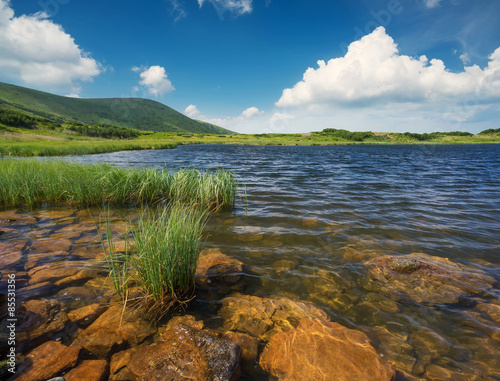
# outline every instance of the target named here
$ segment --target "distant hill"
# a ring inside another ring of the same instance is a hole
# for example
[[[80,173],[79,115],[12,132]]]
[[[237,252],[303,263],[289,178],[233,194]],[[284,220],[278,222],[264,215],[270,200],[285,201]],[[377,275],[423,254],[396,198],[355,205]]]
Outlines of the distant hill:
[[[225,134],[236,134],[226,129],[207,123],[194,120],[159,102],[141,98],[114,98],[92,99],[71,98],[52,94],[31,89],[0,82],[0,107],[4,107],[21,110],[39,116],[61,122],[66,121],[79,122],[92,125],[97,124],[107,124],[138,129],[145,131],[179,132]]]

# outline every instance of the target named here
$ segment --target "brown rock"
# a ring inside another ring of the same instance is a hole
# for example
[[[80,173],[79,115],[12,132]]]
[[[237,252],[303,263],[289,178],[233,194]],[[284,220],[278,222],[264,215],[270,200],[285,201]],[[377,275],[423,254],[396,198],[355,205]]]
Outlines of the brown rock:
[[[370,276],[375,281],[371,287],[389,294],[397,298],[410,299],[418,303],[458,303],[462,297],[478,295],[494,286],[495,280],[480,270],[460,265],[443,258],[435,257],[420,253],[414,253],[409,255],[395,256],[385,256],[374,259],[368,263]]]
[[[76,339],[75,343],[82,346],[99,358],[107,358],[110,353],[118,349],[127,342],[132,346],[138,345],[147,337],[153,334],[156,330],[151,323],[140,317],[139,313],[128,309],[124,309],[122,305],[114,305],[101,315]]]
[[[170,319],[166,326],[159,328],[159,332],[161,331],[160,330],[164,332],[180,324],[187,325],[191,327],[199,330],[203,329],[204,325],[203,321],[197,321],[195,317],[191,315],[182,315],[180,316],[175,316]]]
[[[252,369],[257,363],[258,349],[259,341],[255,338],[246,334],[229,331],[223,336],[228,340],[238,345],[242,351],[241,358],[242,367],[247,373],[251,373],[253,369]]]
[[[31,245],[30,249],[37,253],[52,252],[60,251],[69,252],[70,246],[71,248],[72,242],[68,239],[64,238],[58,239],[54,239],[50,237],[48,238],[41,238],[34,241]]]
[[[84,262],[73,262],[58,262],[32,268],[28,273],[30,277],[30,285],[49,281],[61,286],[66,286],[77,281],[83,282],[86,280],[97,276],[103,270],[88,268],[88,263]]]
[[[63,376],[65,381],[100,381],[105,379],[108,363],[104,360],[86,360],[76,367],[71,370]]]
[[[48,341],[32,351],[26,356],[14,377],[15,381],[42,381],[46,380],[68,368],[72,367],[77,363],[79,354],[81,347],[75,346],[71,347],[67,347],[58,342],[52,341]]]
[[[251,296],[239,294],[223,299],[223,306],[219,313],[224,320],[223,324],[225,329],[229,331],[238,331],[246,333],[258,338],[263,341],[268,341],[270,337],[277,333],[287,331],[297,327],[301,319],[306,318],[316,318],[324,320],[329,320],[328,314],[308,303],[294,301],[285,298],[277,299],[260,298],[255,296]]]
[[[477,306],[477,309],[487,314],[489,318],[497,324],[500,325],[500,305],[493,304],[480,302]]]
[[[135,381],[136,379],[135,375],[128,370],[128,368],[123,368],[117,373],[109,377],[109,381]]]
[[[116,353],[111,357],[110,366],[110,374],[113,375],[117,374],[124,368],[125,368],[130,361],[132,357],[136,352],[144,347],[144,345],[136,346],[120,352]]]
[[[80,325],[86,326],[92,323],[105,311],[106,307],[98,303],[88,305],[75,310],[69,312],[68,315],[69,320]]]
[[[288,381],[299,380],[329,381],[334,380],[342,381],[346,380],[372,381],[385,380],[389,381],[395,379],[395,371],[390,364],[381,358],[370,344],[368,338],[364,333],[348,329],[336,323],[323,321],[316,319],[303,319],[297,328],[290,331],[277,334],[273,336],[265,348],[260,358],[260,365],[267,371],[279,379]]]
[[[84,330],[73,343],[82,347],[92,355],[100,359],[107,359],[111,353],[121,349],[121,348],[125,346],[123,339],[115,333],[107,331],[97,332],[90,334],[86,334]]]
[[[18,349],[23,351],[36,345],[38,340],[64,329],[65,325],[68,320],[66,313],[61,310],[60,303],[55,300],[28,300],[20,311],[19,321],[22,321],[18,327],[18,340],[23,343]]]
[[[0,270],[9,269],[13,268],[22,258],[22,249],[25,244],[21,244],[12,242],[0,242]]]
[[[219,249],[206,249],[201,252],[196,271],[196,284],[201,287],[206,286],[213,282],[234,283],[239,280],[243,269],[243,263],[222,253]]]
[[[218,380],[236,380],[239,376],[239,360],[241,352],[238,346],[205,331],[198,330],[188,326],[180,325],[166,332],[162,341],[154,343],[135,353],[126,367],[138,378],[145,381],[160,380],[195,380],[199,381]]]

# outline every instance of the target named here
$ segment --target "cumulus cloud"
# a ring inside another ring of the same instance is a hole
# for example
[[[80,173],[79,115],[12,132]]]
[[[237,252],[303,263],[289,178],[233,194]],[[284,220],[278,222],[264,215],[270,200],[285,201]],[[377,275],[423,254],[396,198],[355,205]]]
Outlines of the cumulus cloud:
[[[248,119],[258,115],[263,114],[263,111],[261,111],[256,107],[252,107],[248,108],[242,112],[241,117]]]
[[[73,98],[80,98],[80,97],[79,95],[75,93],[70,93],[72,94],[65,95],[66,97]]]
[[[442,0],[424,0],[424,3],[427,8],[433,8],[437,7]]]
[[[187,106],[184,112],[185,115],[191,118],[194,118],[200,115],[200,111],[198,110],[196,105],[190,104],[192,105]]]
[[[457,73],[450,72],[440,59],[429,60],[426,56],[415,58],[404,55],[400,55],[396,44],[383,27],[379,27],[370,34],[352,43],[344,57],[332,59],[327,62],[319,60],[317,69],[308,68],[304,74],[303,79],[292,88],[285,89],[275,106],[282,107],[318,107],[336,105],[361,105],[377,103],[385,104],[403,102],[414,102],[419,103],[438,100],[449,100],[462,96],[474,96],[484,102],[500,96],[500,47],[490,56],[488,66],[483,69],[476,65],[464,67],[464,71]]]
[[[133,66],[132,71],[140,73],[140,78],[139,84],[147,88],[148,93],[157,97],[176,90],[168,78],[166,73],[165,68],[155,65],[148,68],[134,67]]]
[[[225,12],[229,12],[232,14],[237,16],[252,12],[252,0],[198,0],[198,5],[199,3],[200,8],[207,2],[212,4],[218,13],[221,17]]]
[[[470,56],[469,58],[468,53],[464,53],[459,56],[459,57],[462,62],[464,65],[469,64],[471,63]]]
[[[78,90],[80,81],[89,81],[102,72],[101,65],[93,59],[76,44],[74,38],[65,32],[61,26],[48,19],[48,14],[41,12],[31,15],[23,15],[16,17],[8,0],[0,0],[0,71],[10,79],[23,81],[26,85],[45,86],[52,88],[68,88],[72,91]]]

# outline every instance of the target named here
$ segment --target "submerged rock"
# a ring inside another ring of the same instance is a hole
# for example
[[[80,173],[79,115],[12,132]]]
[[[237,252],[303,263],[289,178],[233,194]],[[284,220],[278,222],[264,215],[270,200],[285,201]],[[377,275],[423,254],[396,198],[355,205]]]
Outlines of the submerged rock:
[[[25,303],[23,307],[20,309],[18,318],[21,323],[18,327],[18,337],[19,344],[17,349],[22,352],[35,346],[47,337],[56,333],[64,329],[66,323],[68,322],[68,318],[65,312],[61,311],[61,307],[59,302],[55,300],[43,300],[31,300]]]
[[[418,303],[434,303],[438,304],[447,303],[453,304],[458,303],[465,297],[483,294],[493,287],[495,280],[482,271],[454,263],[448,259],[431,256],[421,253],[414,253],[409,255],[397,256],[385,256],[374,259],[368,262],[370,276],[374,281],[372,288],[382,291],[397,298],[410,299]]]
[[[81,347],[77,346],[67,347],[58,342],[52,341],[48,341],[33,350],[25,357],[14,378],[17,381],[42,381],[47,380],[65,370],[74,366],[77,362]]]
[[[146,381],[155,380],[189,380],[206,381],[211,380],[224,381],[237,380],[239,376],[239,363],[241,351],[237,345],[206,331],[200,330],[184,325],[179,325],[166,331],[162,336],[162,340],[145,347],[134,354],[127,366],[128,370],[138,379]]]
[[[69,312],[68,317],[70,321],[78,324],[83,326],[87,326],[94,322],[105,310],[107,308],[98,303],[94,303]]]
[[[32,285],[49,281],[61,287],[77,283],[82,283],[89,279],[94,278],[98,275],[103,272],[103,270],[90,268],[88,266],[88,262],[70,262],[64,261],[66,262],[60,262],[52,263],[32,268],[28,273],[30,279],[29,283]]]
[[[270,337],[277,333],[287,331],[296,328],[302,318],[316,318],[324,320],[330,320],[326,313],[309,303],[299,302],[284,298],[278,299],[271,299],[239,294],[232,296],[222,300],[223,306],[218,314],[222,315],[224,328],[229,331],[238,331],[247,333],[264,341],[268,341]]]
[[[312,380],[317,381],[343,380],[390,381],[395,379],[395,371],[393,367],[379,356],[371,345],[368,338],[364,333],[346,328],[334,322],[328,322],[316,319],[303,319],[297,328],[274,335],[264,349],[259,362],[263,368],[274,376],[281,380],[294,381]]]
[[[81,333],[75,341],[75,344],[80,345],[99,359],[106,359],[112,352],[118,350],[126,344],[133,346],[140,344],[145,338],[156,332],[156,329],[152,326],[150,322],[140,317],[139,312],[128,309],[123,309],[122,305],[114,305],[97,318],[94,322]]]
[[[102,381],[107,373],[108,363],[104,360],[84,360],[81,364],[74,368],[64,375],[64,381]]]
[[[196,284],[200,287],[205,287],[216,282],[229,283],[235,283],[240,279],[243,268],[243,263],[235,258],[232,258],[224,254],[218,249],[206,249],[201,252],[196,271]]]

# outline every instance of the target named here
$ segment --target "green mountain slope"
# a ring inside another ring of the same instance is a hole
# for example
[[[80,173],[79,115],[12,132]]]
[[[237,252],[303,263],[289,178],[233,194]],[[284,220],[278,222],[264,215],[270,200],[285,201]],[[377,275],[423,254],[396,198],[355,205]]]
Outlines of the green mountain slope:
[[[60,121],[73,121],[88,124],[108,124],[148,131],[228,134],[235,134],[233,132],[211,124],[194,120],[159,102],[140,98],[120,98],[86,99],[65,97],[0,82],[0,106],[24,111],[39,116]]]

